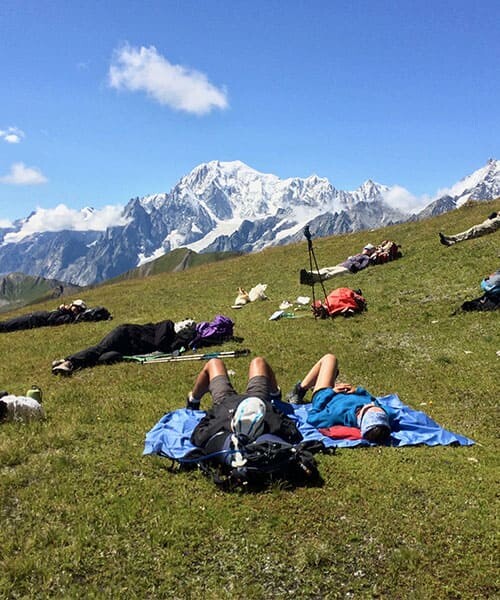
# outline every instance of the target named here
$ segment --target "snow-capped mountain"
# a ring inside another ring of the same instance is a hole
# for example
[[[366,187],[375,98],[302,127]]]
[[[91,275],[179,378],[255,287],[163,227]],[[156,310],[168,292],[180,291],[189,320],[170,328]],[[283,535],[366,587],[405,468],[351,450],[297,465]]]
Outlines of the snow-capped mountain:
[[[304,225],[309,224],[313,236],[324,236],[383,226],[413,218],[414,214],[403,212],[389,203],[395,189],[369,180],[353,191],[337,190],[327,179],[316,176],[282,179],[274,175],[261,173],[238,161],[228,162],[212,161],[200,165],[184,176],[170,192],[131,199],[120,212],[112,215],[115,225],[95,230],[80,224],[72,229],[36,232],[36,213],[0,231],[0,275],[17,271],[84,285],[106,280],[179,247],[187,247],[197,252],[234,250],[249,252],[302,239]],[[443,192],[417,217],[423,217],[455,208],[470,198],[487,200],[500,196],[500,161],[490,160],[487,165]],[[78,218],[91,224],[102,223],[96,210],[86,207]]]
[[[418,216],[423,217],[435,216],[459,207],[469,200],[488,200],[500,197],[500,160],[489,159],[486,165],[470,175],[465,177],[451,187],[440,191],[437,198],[421,211]]]

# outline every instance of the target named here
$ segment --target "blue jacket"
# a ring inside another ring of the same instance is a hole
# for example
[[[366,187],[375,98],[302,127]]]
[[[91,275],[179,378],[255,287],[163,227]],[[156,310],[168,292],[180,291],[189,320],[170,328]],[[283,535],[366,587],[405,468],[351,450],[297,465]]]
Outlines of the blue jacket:
[[[367,391],[363,387],[358,387],[354,393],[337,393],[331,388],[327,388],[317,391],[313,396],[312,401],[312,405],[307,418],[307,422],[317,428],[326,428],[335,425],[342,425],[352,427],[358,427],[356,414],[360,408],[367,404],[372,403],[381,408],[388,414],[390,421],[393,417],[392,411],[388,410],[386,406],[381,406],[379,402]]]

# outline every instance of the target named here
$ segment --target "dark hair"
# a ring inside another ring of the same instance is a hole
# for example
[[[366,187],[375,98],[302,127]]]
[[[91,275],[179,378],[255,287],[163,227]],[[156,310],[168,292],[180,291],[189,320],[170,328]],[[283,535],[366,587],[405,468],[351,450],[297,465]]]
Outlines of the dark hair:
[[[368,441],[374,443],[384,443],[389,439],[390,435],[390,428],[383,425],[376,425],[365,433],[363,437]]]

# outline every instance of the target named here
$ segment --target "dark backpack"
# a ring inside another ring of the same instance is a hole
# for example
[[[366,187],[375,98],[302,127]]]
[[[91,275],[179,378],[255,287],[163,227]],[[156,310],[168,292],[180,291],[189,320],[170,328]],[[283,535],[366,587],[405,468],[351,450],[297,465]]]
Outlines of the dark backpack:
[[[279,437],[271,434],[263,434],[253,441],[246,444],[242,442],[238,443],[236,451],[232,439],[232,435],[225,432],[222,444],[222,449],[216,450],[217,445],[208,444],[204,451],[197,451],[191,455],[190,461],[194,461],[206,476],[213,480],[216,485],[226,491],[242,490],[247,491],[260,491],[275,482],[293,487],[307,485],[318,485],[322,482],[313,453],[326,450],[321,442],[313,441],[290,444]],[[240,455],[243,465],[233,466],[232,461],[237,451]]]
[[[83,312],[78,315],[77,316],[74,322],[79,322],[83,321],[88,322],[92,322],[112,319],[110,312],[106,308],[101,306],[91,308],[87,309]]]
[[[322,301],[316,301],[312,306],[313,313],[321,318],[334,317],[340,315],[347,317],[363,311],[367,309],[367,301],[362,295],[360,290],[355,291],[349,288],[337,288],[329,293],[327,297]]]

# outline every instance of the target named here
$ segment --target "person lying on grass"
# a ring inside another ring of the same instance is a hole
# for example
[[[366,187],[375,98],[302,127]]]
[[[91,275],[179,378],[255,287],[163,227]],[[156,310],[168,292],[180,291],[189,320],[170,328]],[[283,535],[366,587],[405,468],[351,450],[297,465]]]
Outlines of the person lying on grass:
[[[56,326],[76,322],[78,318],[87,308],[86,304],[82,299],[78,299],[68,304],[61,304],[57,309],[50,311],[36,311],[8,319],[0,322],[0,332],[9,332],[48,326]]]
[[[175,323],[169,319],[157,323],[139,324],[122,324],[112,330],[95,345],[84,349],[63,359],[55,360],[52,364],[52,373],[56,375],[70,375],[76,370],[90,367],[101,364],[109,364],[121,361],[125,355],[144,354],[158,351],[167,353],[175,351],[188,344],[196,335],[196,323],[192,320],[189,319]]]
[[[446,235],[439,231],[440,243],[446,246],[450,246],[460,242],[479,237],[492,233],[500,229],[500,213],[492,212],[485,221],[457,234],[451,235]]]
[[[359,428],[363,438],[372,443],[385,443],[390,438],[392,413],[383,408],[374,397],[361,387],[356,388],[350,384],[337,382],[338,372],[338,360],[333,354],[324,354],[313,366],[302,380],[298,382],[288,394],[286,398],[290,403],[303,404],[306,393],[309,389],[313,389],[312,406],[308,414],[307,422],[319,429],[339,425]]]
[[[246,390],[240,394],[234,388],[229,378],[225,364],[221,359],[215,358],[210,360],[205,364],[196,378],[192,391],[188,394],[187,409],[200,410],[200,401],[208,391],[212,398],[212,406],[194,429],[191,438],[193,444],[202,448],[210,448],[211,452],[219,451],[229,445],[231,433],[235,433],[235,420],[237,420],[239,407],[244,408],[247,403],[251,407],[257,407],[263,418],[252,420],[253,424],[259,424],[258,428],[249,427],[253,431],[244,431],[248,438],[255,439],[261,434],[272,434],[290,443],[297,443],[303,438],[292,419],[283,414],[273,405],[273,401],[281,399],[281,391],[277,384],[274,371],[263,357],[256,357],[250,362]]]

